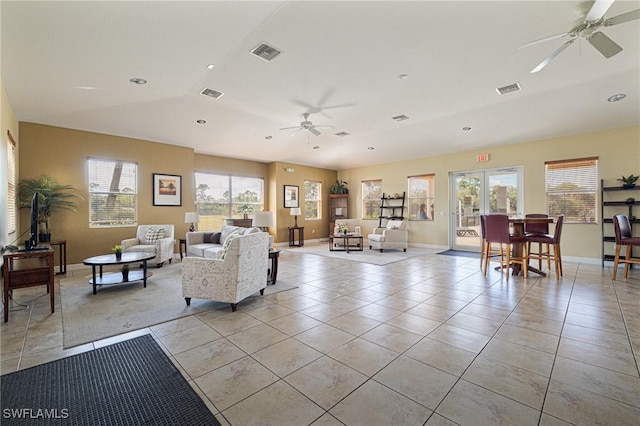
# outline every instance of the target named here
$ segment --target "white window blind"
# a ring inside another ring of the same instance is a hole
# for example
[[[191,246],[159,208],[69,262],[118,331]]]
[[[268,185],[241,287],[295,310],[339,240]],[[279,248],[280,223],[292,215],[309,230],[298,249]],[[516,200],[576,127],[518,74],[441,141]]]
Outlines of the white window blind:
[[[433,220],[434,198],[434,189],[435,175],[433,174],[413,176],[408,177],[408,199],[409,215],[410,219],[419,220]]]
[[[304,198],[304,215],[307,220],[321,219],[322,205],[322,185],[320,182],[310,181],[304,181],[304,191],[305,189]]]
[[[137,163],[116,160],[88,159],[89,191],[89,207],[90,213],[89,224],[90,228],[137,226]]]
[[[11,235],[17,231],[17,217],[16,204],[17,196],[16,173],[16,144],[10,132],[7,130],[7,176],[8,188],[7,201],[8,205],[7,208],[7,222],[8,234]]]
[[[597,158],[584,158],[549,162],[545,163],[547,213],[551,216],[556,217],[561,214],[565,214],[565,223],[596,223],[596,197],[598,184],[597,175]]]
[[[381,198],[383,193],[382,190],[382,180],[369,180],[365,181],[362,181],[362,219],[377,219],[380,215]]]

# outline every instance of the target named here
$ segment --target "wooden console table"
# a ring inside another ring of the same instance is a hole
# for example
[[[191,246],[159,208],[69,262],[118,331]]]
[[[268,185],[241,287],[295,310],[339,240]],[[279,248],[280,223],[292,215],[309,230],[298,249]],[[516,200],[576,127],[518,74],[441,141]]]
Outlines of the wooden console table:
[[[243,227],[248,228],[252,227],[252,219],[250,218],[245,219],[241,218],[227,218],[226,217],[225,222],[226,225]]]
[[[9,295],[13,293],[13,289],[41,285],[46,285],[50,298],[51,313],[54,313],[55,308],[54,297],[54,254],[53,249],[49,248],[44,250],[22,251],[4,253],[3,258],[4,289],[3,293],[4,309],[4,322],[8,322],[9,302]]]
[[[55,273],[57,275],[62,275],[66,274],[67,270],[67,259],[66,240],[56,240],[49,243],[52,246],[58,246],[59,250],[59,265],[60,271]]]

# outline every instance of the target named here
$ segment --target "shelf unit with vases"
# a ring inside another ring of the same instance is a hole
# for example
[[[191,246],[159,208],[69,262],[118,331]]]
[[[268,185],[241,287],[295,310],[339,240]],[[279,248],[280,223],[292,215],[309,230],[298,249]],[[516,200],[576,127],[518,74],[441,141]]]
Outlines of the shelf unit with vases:
[[[632,230],[640,228],[633,224],[639,224],[640,220],[636,217],[640,211],[640,186],[629,187],[617,186],[605,186],[604,180],[601,180],[601,217],[602,239],[601,253],[602,257],[601,263],[604,268],[604,261],[614,261],[615,239],[615,234],[613,226],[613,216],[616,214],[625,214],[630,219]],[[634,230],[634,234],[638,233]]]
[[[378,227],[383,227],[386,223],[387,220],[404,220],[404,213],[406,192],[403,192],[402,195],[398,194],[393,195],[385,194],[382,195],[380,208],[379,223]]]

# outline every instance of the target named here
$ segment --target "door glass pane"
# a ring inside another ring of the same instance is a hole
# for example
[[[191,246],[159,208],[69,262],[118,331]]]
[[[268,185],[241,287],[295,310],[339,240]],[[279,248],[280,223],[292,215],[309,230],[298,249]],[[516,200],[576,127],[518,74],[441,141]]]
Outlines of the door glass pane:
[[[456,204],[455,213],[455,230],[454,249],[475,250],[479,250],[480,246],[480,222],[479,217],[482,204],[482,174],[466,174],[455,177]]]
[[[517,173],[514,171],[508,171],[504,172],[497,172],[488,174],[489,214],[506,214],[512,217],[516,216],[519,212],[518,207],[518,196]]]

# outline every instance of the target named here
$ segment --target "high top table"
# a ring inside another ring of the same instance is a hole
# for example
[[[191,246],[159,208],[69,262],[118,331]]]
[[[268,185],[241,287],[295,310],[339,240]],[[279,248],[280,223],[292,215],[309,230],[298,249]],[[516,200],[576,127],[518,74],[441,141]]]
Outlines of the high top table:
[[[509,218],[509,223],[513,225],[514,236],[524,236],[524,232],[525,224],[538,223],[552,223],[554,222],[553,218]],[[512,264],[512,275],[516,276],[521,273],[521,264]],[[546,277],[546,273],[534,267],[529,265],[527,270]],[[522,253],[522,243],[514,244],[513,251],[515,253]]]
[[[136,281],[143,280],[143,287],[146,288],[147,278],[153,274],[147,272],[147,261],[156,257],[155,253],[139,252],[124,252],[119,260],[115,254],[102,255],[88,258],[83,261],[83,264],[92,266],[92,278],[89,282],[93,287],[93,294],[96,294],[97,285],[105,285],[126,283]],[[123,265],[137,262],[142,262],[143,266],[143,271],[130,271],[126,280],[121,272],[116,272],[103,275],[103,266],[116,265]],[[96,274],[96,267],[99,267],[99,278]]]

